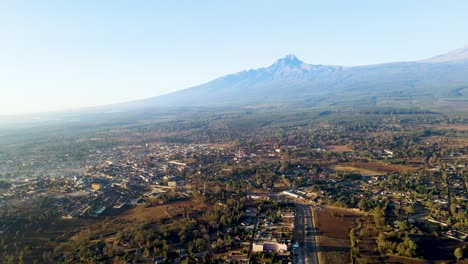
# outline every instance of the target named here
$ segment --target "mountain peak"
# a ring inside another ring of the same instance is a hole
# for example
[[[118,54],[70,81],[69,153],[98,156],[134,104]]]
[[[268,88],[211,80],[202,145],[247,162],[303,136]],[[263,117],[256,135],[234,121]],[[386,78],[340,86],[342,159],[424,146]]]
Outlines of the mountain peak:
[[[158,97],[133,103],[137,107],[149,107],[153,105],[159,107],[245,107],[249,108],[259,106],[267,108],[274,107],[286,107],[298,105],[301,107],[366,107],[370,106],[381,107],[400,107],[406,104],[417,107],[427,106],[432,108],[434,104],[441,108],[446,106],[438,103],[444,98],[453,98],[460,99],[467,98],[464,88],[468,86],[468,47],[435,58],[433,62],[418,61],[414,62],[399,62],[373,65],[350,67],[304,63],[294,55],[286,55],[267,67],[258,68],[227,75],[216,79],[204,84]],[[465,109],[466,105],[460,104],[461,109]],[[382,97],[386,100],[374,100]],[[412,105],[416,101],[421,103]],[[435,61],[447,61],[441,63]]]
[[[299,60],[296,55],[292,54],[287,54],[287,55],[283,57],[283,59],[288,60]]]
[[[289,54],[279,59],[272,65],[290,66],[300,66],[304,63],[302,61],[297,58],[294,54]]]
[[[281,72],[285,70],[287,71],[296,70],[302,70],[300,71],[306,70],[306,71],[310,69],[310,65],[307,64],[302,61],[292,54],[289,54],[281,58],[276,61],[269,67],[268,68],[269,71],[277,72]]]

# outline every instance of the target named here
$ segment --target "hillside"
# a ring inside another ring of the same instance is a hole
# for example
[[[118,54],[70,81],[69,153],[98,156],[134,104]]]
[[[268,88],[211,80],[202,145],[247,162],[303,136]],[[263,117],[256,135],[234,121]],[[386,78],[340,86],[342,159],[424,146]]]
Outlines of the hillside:
[[[424,60],[412,62],[401,62],[362,66],[347,67],[339,66],[307,64],[293,55],[288,55],[278,60],[268,67],[245,71],[221,77],[205,84],[164,95],[121,105],[127,107],[250,107],[268,106],[274,104],[297,105],[319,107],[359,106],[363,103],[367,106],[395,106],[420,107],[437,105],[443,108],[453,100],[457,100],[458,105],[465,109],[468,97],[468,48],[464,48],[449,53]]]

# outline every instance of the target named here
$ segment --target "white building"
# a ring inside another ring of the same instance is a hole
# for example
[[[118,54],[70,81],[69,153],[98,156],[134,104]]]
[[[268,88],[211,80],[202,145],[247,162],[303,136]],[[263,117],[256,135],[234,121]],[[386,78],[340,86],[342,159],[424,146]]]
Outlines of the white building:
[[[273,242],[264,242],[262,243],[254,243],[253,246],[252,251],[255,252],[261,252],[265,251],[270,252],[286,252],[287,250],[287,245],[283,243]]]

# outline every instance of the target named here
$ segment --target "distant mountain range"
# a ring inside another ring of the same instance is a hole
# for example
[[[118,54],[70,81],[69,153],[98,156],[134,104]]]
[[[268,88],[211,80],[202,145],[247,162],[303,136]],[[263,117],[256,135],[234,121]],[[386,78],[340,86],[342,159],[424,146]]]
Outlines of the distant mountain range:
[[[429,106],[436,105],[443,107],[449,100],[457,100],[468,104],[468,51],[467,47],[442,55],[423,60],[411,62],[398,62],[373,65],[348,67],[327,65],[314,65],[305,63],[292,54],[278,60],[268,67],[244,71],[224,76],[204,84],[165,95],[128,103],[121,105],[128,107],[255,107],[278,105],[294,105],[318,107],[361,106]]]
[[[125,118],[132,114],[139,116],[147,114],[149,118],[157,113],[175,114],[180,113],[193,113],[197,109],[203,112],[228,108],[232,110],[240,110],[259,109],[265,111],[287,111],[291,109],[315,109],[370,108],[368,107],[427,109],[437,111],[468,111],[468,45],[467,47],[427,59],[411,62],[399,62],[373,65],[349,67],[326,65],[315,65],[304,63],[293,55],[288,55],[278,60],[268,67],[245,71],[224,76],[207,83],[161,96],[119,104],[78,110],[52,113],[39,113],[22,116],[0,117],[0,126],[17,123],[51,123],[64,121],[77,122],[81,120],[100,120],[105,117],[109,119],[120,117]]]
[[[44,113],[36,113],[19,116],[0,116],[0,125],[19,123],[36,123],[86,120],[98,114],[97,119],[101,118],[100,114],[122,116],[123,112],[139,113],[143,111],[148,113],[173,113],[178,109],[185,113],[193,112],[194,108],[205,110],[226,108],[243,110],[247,109],[276,110],[282,111],[297,108],[330,109],[370,107],[399,108],[419,108],[440,111],[451,111],[455,110],[468,111],[468,46],[445,54],[422,60],[411,62],[399,62],[353,67],[326,65],[314,65],[303,62],[294,55],[288,55],[278,60],[268,67],[248,70],[224,76],[204,84],[164,95],[125,103],[67,111]]]

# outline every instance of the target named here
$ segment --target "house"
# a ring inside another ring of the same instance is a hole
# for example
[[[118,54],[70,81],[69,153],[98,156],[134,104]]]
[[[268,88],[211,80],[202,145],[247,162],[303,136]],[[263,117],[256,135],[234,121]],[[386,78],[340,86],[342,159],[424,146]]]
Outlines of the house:
[[[299,198],[300,196],[290,191],[284,191],[281,193],[289,196],[290,196],[294,198]]]
[[[250,208],[246,208],[245,211],[245,215],[248,217],[256,217],[257,213],[257,208],[253,207],[248,207]]]
[[[96,191],[101,189],[102,188],[102,184],[100,183],[95,182],[91,183],[91,187],[93,190],[97,190]]]
[[[386,155],[390,157],[392,157],[394,154],[394,152],[386,149],[384,151],[385,155]]]
[[[252,248],[252,252],[286,252],[287,250],[287,245],[283,243],[273,242],[264,242],[262,243],[254,243]]]

